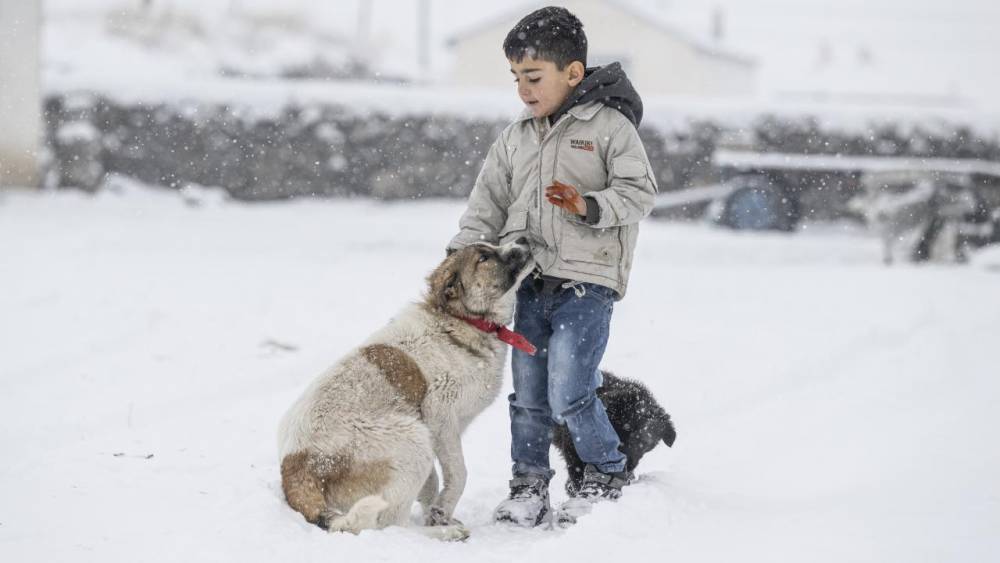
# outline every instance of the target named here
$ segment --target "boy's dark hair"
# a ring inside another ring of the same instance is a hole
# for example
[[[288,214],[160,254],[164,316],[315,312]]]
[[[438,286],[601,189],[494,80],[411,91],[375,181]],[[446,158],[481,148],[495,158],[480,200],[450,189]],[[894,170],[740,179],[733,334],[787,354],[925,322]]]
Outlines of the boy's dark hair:
[[[524,17],[511,29],[504,42],[503,46],[506,57],[510,60],[520,62],[526,57],[551,61],[561,70],[574,61],[580,61],[586,68],[587,50],[587,41],[582,24],[578,18],[566,9],[561,7],[546,7],[535,11]]]

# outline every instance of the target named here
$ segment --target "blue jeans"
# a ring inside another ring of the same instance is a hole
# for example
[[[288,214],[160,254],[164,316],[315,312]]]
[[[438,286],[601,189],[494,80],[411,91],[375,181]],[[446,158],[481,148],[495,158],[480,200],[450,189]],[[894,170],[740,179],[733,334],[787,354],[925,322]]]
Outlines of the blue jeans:
[[[549,465],[549,452],[555,424],[566,424],[580,459],[606,473],[624,471],[626,457],[618,450],[619,440],[595,391],[602,381],[598,368],[607,343],[615,290],[595,284],[581,283],[575,288],[559,288],[552,294],[539,293],[534,289],[533,278],[529,276],[518,290],[514,329],[529,339],[539,349],[534,357],[515,349],[512,354],[513,394],[509,395],[512,441],[513,475],[537,474],[549,478],[554,474]]]

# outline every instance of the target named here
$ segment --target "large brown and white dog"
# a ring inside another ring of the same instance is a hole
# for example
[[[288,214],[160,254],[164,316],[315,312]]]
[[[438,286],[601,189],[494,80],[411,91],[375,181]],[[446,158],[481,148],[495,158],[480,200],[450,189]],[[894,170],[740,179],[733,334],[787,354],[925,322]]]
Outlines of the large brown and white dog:
[[[419,498],[424,510],[426,526],[417,529],[428,535],[443,539],[464,539],[469,533],[452,515],[465,486],[466,472],[460,438],[468,424],[498,396],[508,345],[498,338],[497,330],[512,319],[516,287],[529,270],[530,254],[523,240],[502,245],[475,244],[452,253],[427,277],[429,288],[422,302],[410,305],[358,348],[320,375],[283,417],[279,438],[282,485],[287,502],[310,522],[333,531],[357,531],[394,525],[406,525],[413,502]],[[443,487],[439,490],[434,458],[442,467]]]

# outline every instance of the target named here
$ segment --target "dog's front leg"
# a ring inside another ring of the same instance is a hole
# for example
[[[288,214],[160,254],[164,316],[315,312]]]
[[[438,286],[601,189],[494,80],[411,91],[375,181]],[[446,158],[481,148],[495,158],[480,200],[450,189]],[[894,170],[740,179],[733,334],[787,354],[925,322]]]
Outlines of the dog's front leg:
[[[462,494],[466,483],[467,475],[461,443],[459,426],[455,420],[450,418],[440,425],[435,433],[434,440],[435,453],[440,461],[442,470],[443,486],[434,502],[426,521],[430,525],[440,525],[454,523],[453,514],[458,501]]]
[[[431,509],[439,493],[439,483],[436,469],[433,466],[429,475],[418,496],[418,500],[422,507],[425,517],[431,513]]]

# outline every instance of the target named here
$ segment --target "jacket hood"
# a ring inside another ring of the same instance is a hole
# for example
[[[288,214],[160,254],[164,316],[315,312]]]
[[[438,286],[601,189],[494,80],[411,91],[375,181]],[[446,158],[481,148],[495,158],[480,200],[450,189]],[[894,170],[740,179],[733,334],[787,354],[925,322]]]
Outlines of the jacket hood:
[[[600,67],[591,67],[586,69],[584,78],[570,94],[568,98],[550,118],[550,122],[554,123],[565,113],[574,106],[594,101],[598,101],[619,111],[637,128],[641,122],[643,111],[643,105],[640,97],[618,62],[616,62]]]

